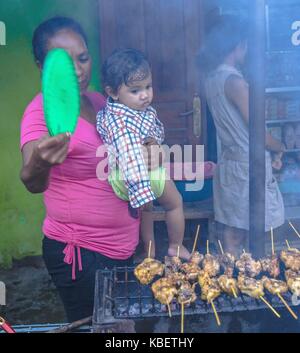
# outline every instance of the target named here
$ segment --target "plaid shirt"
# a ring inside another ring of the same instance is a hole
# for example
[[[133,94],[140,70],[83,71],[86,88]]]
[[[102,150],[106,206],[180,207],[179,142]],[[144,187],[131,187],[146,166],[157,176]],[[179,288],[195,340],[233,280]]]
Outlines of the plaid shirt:
[[[115,167],[115,161],[121,172],[125,185],[128,190],[129,200],[132,207],[137,208],[155,199],[156,198],[151,189],[147,167],[146,167],[142,151],[142,146],[145,142],[147,138],[154,138],[158,144],[162,144],[164,137],[164,130],[163,125],[157,117],[157,113],[152,107],[148,107],[145,111],[139,111],[131,109],[124,105],[115,102],[109,97],[105,108],[100,111],[97,116],[97,129],[108,149],[109,157],[109,165],[111,169]]]

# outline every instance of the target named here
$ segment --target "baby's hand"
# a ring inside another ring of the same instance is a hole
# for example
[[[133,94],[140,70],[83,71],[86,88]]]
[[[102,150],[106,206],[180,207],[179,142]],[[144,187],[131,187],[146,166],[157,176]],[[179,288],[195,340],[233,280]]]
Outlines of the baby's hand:
[[[150,139],[142,146],[143,148],[143,154],[145,162],[146,165],[149,171],[157,169],[163,162],[165,157],[165,153],[163,148],[157,144],[157,143],[154,139]]]

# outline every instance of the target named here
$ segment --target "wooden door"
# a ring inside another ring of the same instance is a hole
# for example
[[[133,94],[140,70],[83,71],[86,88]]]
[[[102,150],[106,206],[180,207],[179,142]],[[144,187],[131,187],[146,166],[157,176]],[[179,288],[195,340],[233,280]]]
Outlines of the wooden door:
[[[154,95],[153,106],[157,109],[159,117],[165,126],[166,138],[165,142],[170,145],[179,144],[205,144],[206,133],[203,104],[201,118],[201,131],[197,132],[194,126],[193,114],[184,114],[193,110],[193,98],[195,93],[199,93],[199,77],[195,58],[201,44],[203,29],[202,0],[99,0],[100,22],[100,50],[102,61],[115,49],[121,47],[130,47],[138,49],[146,53],[152,68]]]

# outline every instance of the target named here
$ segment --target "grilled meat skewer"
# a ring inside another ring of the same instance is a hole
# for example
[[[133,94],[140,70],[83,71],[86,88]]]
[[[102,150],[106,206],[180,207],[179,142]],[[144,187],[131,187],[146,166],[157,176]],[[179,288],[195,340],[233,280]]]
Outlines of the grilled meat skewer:
[[[275,254],[268,257],[264,258],[260,260],[262,266],[262,270],[269,273],[271,277],[276,278],[279,276],[280,272],[279,259],[277,255]]]
[[[175,273],[179,271],[182,264],[182,262],[180,258],[176,256],[171,257],[169,256],[165,256],[165,269],[166,275],[170,274],[171,273]]]
[[[206,254],[202,263],[203,270],[208,273],[209,276],[212,277],[216,276],[219,273],[220,269],[220,264],[217,258],[217,257],[214,256],[210,254]]]
[[[224,271],[224,274],[228,277],[233,277],[233,275],[235,264],[235,259],[233,255],[229,253],[224,253],[220,255],[219,256],[219,262],[221,266]]]
[[[220,287],[222,291],[230,295],[231,296],[235,296],[234,293],[237,295],[238,295],[239,291],[237,283],[237,281],[235,278],[229,277],[226,275],[222,275],[218,278],[218,282]]]
[[[241,292],[254,298],[259,298],[264,295],[264,289],[262,281],[240,274],[238,277],[238,288],[239,288]]]
[[[177,293],[176,289],[169,280],[168,278],[162,278],[153,283],[151,287],[155,297],[159,302],[166,305],[170,304],[174,297]]]
[[[196,282],[198,278],[198,276],[201,270],[197,264],[190,262],[182,264],[181,269],[180,267],[181,271],[185,274],[186,281],[187,280],[191,282]]]
[[[134,273],[138,280],[143,284],[148,284],[153,280],[156,275],[162,275],[164,270],[164,266],[160,261],[150,258],[146,258],[143,262],[138,265],[134,270]]]
[[[240,272],[242,274],[249,277],[254,277],[258,275],[261,272],[262,268],[260,261],[255,261],[252,257],[250,253],[243,253],[240,257],[240,259],[236,261],[236,266]]]
[[[190,259],[189,262],[194,263],[194,264],[199,266],[202,261],[204,257],[202,254],[197,251],[194,251],[192,254]]]
[[[296,296],[300,296],[300,272],[295,272],[289,269],[285,271],[285,276],[287,283],[288,287],[292,293],[296,295]]]
[[[196,294],[194,290],[194,286],[191,286],[188,282],[184,282],[180,287],[177,292],[177,299],[178,303],[183,304],[189,304],[197,300]]]
[[[210,303],[221,294],[221,289],[219,285],[218,280],[215,278],[210,278],[201,288],[201,298],[202,300],[206,300],[209,304]]]
[[[290,269],[294,271],[300,271],[300,252],[298,249],[294,248],[290,248],[286,250],[282,250],[280,254],[280,258],[283,262],[288,270],[289,269]]]
[[[273,278],[269,278],[263,275],[262,280],[264,286],[271,294],[276,295],[280,294],[285,293],[288,291],[288,286],[286,282],[279,280],[277,280]]]

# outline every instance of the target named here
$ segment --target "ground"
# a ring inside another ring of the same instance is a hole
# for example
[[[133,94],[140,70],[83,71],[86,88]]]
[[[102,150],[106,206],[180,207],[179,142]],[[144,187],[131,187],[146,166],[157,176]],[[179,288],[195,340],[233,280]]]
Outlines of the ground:
[[[0,269],[0,280],[6,284],[6,306],[2,306],[0,315],[2,316],[13,325],[25,324],[50,323],[66,322],[66,319],[61,301],[46,269],[43,261],[41,257],[30,257],[19,261],[15,261],[12,268],[8,270]]]

